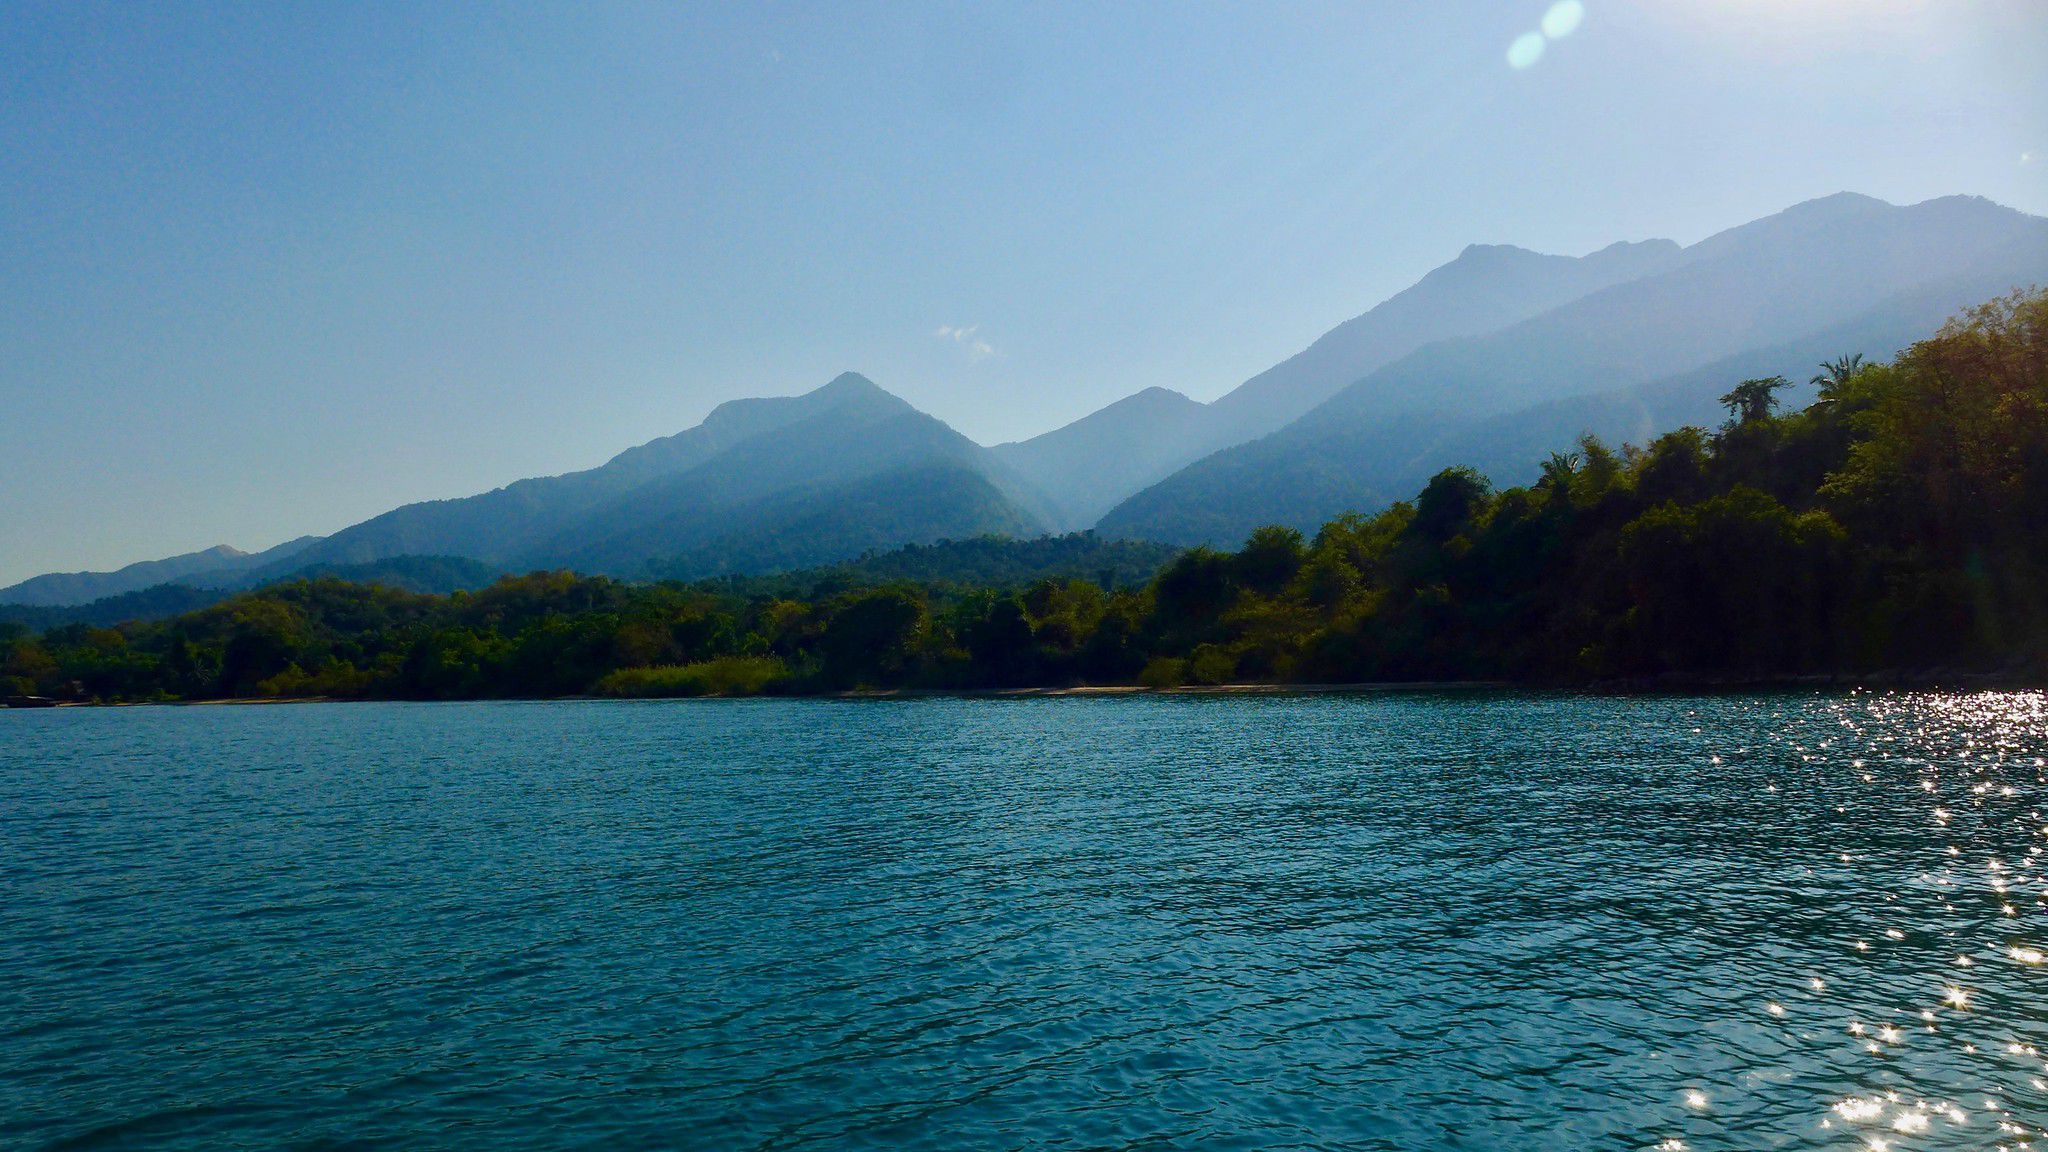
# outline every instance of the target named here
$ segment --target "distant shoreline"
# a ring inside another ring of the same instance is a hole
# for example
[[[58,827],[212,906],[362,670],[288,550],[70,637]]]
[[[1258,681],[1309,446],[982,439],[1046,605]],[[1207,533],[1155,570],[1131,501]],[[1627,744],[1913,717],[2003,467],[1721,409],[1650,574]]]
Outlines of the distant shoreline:
[[[46,711],[50,708],[220,707],[302,704],[504,702],[617,702],[762,700],[766,699],[872,701],[935,699],[1014,699],[1111,698],[1141,696],[1306,696],[1444,692],[1523,692],[1545,694],[1610,696],[1725,695],[1795,690],[1948,691],[1958,692],[2048,690],[2048,678],[1998,673],[1889,673],[1863,677],[1817,675],[1767,678],[1677,677],[1580,683],[1546,683],[1503,680],[1445,680],[1291,684],[1249,683],[1155,687],[1136,685],[1090,685],[988,689],[860,689],[827,693],[781,693],[640,697],[577,695],[545,697],[479,697],[462,700],[411,701],[389,697],[277,696],[117,702],[62,701],[45,708],[0,709],[4,711]]]

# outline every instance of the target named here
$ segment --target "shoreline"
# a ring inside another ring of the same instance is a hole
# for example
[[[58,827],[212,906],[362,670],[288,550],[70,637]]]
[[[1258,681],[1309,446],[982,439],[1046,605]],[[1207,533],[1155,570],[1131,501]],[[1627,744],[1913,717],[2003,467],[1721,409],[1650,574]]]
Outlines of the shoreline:
[[[150,701],[61,701],[33,708],[4,708],[0,711],[46,711],[56,708],[223,707],[309,704],[479,702],[624,702],[777,699],[869,700],[1114,698],[1139,696],[1254,697],[1490,692],[1607,696],[1728,695],[1806,690],[1871,691],[2013,691],[2048,690],[2048,677],[2001,673],[1886,673],[1860,677],[1820,675],[1751,678],[1735,677],[1672,676],[1577,683],[1503,680],[1432,680],[1337,683],[1244,683],[1158,687],[1135,685],[1082,685],[976,689],[900,688],[781,694],[624,697],[581,695],[553,697],[483,697],[444,701],[413,701],[387,697],[239,697]]]

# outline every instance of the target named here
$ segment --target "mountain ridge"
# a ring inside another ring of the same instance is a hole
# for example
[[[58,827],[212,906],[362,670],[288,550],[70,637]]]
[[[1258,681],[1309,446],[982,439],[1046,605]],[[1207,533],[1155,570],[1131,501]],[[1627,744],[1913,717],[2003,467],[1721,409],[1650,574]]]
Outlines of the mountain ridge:
[[[1674,240],[1618,241],[1580,257],[1539,253],[1512,245],[1474,243],[1412,285],[1324,333],[1303,350],[1246,381],[1206,406],[1194,401],[1152,420],[1124,407],[1153,389],[1120,399],[1059,429],[996,448],[1052,500],[1063,528],[1086,527],[1121,501],[1206,455],[1274,432],[1368,373],[1434,341],[1496,329],[1592,291],[1673,265],[1682,251]]]
[[[1231,543],[1256,523],[1309,521],[1311,508],[1370,511],[1443,466],[1489,464],[1460,429],[1496,423],[1530,461],[1571,446],[1581,431],[1616,427],[1614,404],[1634,404],[1647,422],[1627,426],[1638,438],[1700,418],[1737,379],[1715,374],[1714,367],[1804,379],[1820,358],[1853,352],[1879,356],[1920,338],[1944,319],[1987,298],[2048,277],[2048,221],[1972,197],[1947,197],[1901,207],[1851,193],[1812,200],[1711,236],[1685,251],[1698,253],[1650,277],[1600,290],[1498,332],[1430,344],[1354,383],[1281,431],[1210,455],[1122,502],[1097,523],[1098,531],[1183,543]],[[1636,398],[1558,407],[1564,401],[1656,388],[1659,381],[1683,381],[1653,406]],[[1853,332],[1866,347],[1819,346],[1808,341],[1857,322]],[[1585,428],[1559,428],[1560,412],[1575,410],[1594,422]],[[1887,311],[1888,300],[1913,302]]]
[[[0,603],[45,607],[82,603],[136,591],[188,577],[244,570],[294,555],[317,542],[321,538],[307,535],[254,554],[225,544],[160,559],[140,561],[113,570],[51,573],[36,576],[0,589]]]
[[[49,573],[0,590],[0,601],[76,603],[176,579],[215,586],[279,577],[310,565],[360,564],[403,555],[455,555],[506,569],[568,565],[633,578],[668,559],[723,573],[720,549],[746,564],[831,562],[812,542],[882,548],[981,529],[1011,533],[1082,529],[1184,542],[1225,543],[1250,522],[1310,520],[1332,500],[1368,501],[1416,486],[1415,468],[1507,458],[1542,457],[1541,446],[1568,447],[1578,430],[1624,429],[1629,438],[1711,414],[1726,371],[1799,373],[1829,335],[1862,345],[1825,351],[1882,354],[1952,312],[2031,281],[2048,280],[2048,222],[1973,196],[1948,196],[1903,206],[1848,192],[1802,202],[1682,247],[1670,240],[1620,241],[1579,256],[1550,255],[1507,244],[1468,244],[1457,256],[1207,405],[1166,387],[1145,388],[1042,435],[984,447],[853,371],[802,394],[727,400],[695,426],[624,449],[592,469],[520,480],[471,496],[401,505],[323,538],[307,537],[256,555],[221,546],[101,573]],[[889,499],[932,518],[926,525],[882,507]],[[935,486],[928,494],[907,484],[915,475]]]
[[[524,480],[474,496],[402,506],[336,533],[315,545],[299,562],[363,563],[394,555],[463,555],[511,569],[567,567],[620,576],[640,575],[650,563],[702,549],[712,540],[765,555],[776,550],[743,543],[751,530],[745,518],[771,505],[789,516],[792,501],[828,506],[836,499],[858,499],[859,483],[881,474],[938,463],[982,475],[996,498],[954,480],[949,490],[958,502],[932,507],[935,523],[952,532],[1046,530],[1042,500],[986,449],[858,373],[847,372],[808,392],[792,396],[741,399],[719,405],[697,426],[624,450],[596,469]],[[886,526],[869,516],[870,533],[853,533],[863,547],[888,547],[935,538],[911,523]],[[797,549],[810,563],[840,558]]]

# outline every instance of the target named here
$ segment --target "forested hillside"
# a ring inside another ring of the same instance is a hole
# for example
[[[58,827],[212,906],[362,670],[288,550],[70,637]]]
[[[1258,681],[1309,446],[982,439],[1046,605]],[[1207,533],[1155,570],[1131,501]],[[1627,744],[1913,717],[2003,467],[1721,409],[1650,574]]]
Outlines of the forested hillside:
[[[1620,451],[1591,439],[1544,462],[1538,482],[1498,492],[1470,469],[1443,470],[1414,498],[1372,516],[1340,515],[1314,535],[1264,527],[1236,552],[1189,550],[1143,586],[1045,578],[1020,589],[898,584],[814,588],[808,597],[733,584],[635,586],[562,572],[507,579],[474,594],[427,596],[327,579],[280,585],[161,623],[9,634],[0,644],[0,689],[106,700],[258,695],[441,697],[804,691],[896,686],[953,689],[1025,686],[1501,678],[1564,683],[1667,676],[1716,678],[1993,672],[2038,679],[2048,671],[2048,295],[2038,291],[1984,304],[1885,365],[1844,358],[1820,367],[1815,404],[1780,416],[1784,378],[1729,381],[1720,428],[1687,428]]]

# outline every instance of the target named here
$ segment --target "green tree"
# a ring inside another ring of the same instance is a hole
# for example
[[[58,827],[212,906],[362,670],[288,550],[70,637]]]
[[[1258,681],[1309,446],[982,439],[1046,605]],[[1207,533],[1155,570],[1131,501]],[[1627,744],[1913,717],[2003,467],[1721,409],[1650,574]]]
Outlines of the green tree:
[[[926,617],[922,600],[906,589],[887,588],[860,594],[841,606],[827,623],[820,641],[826,680],[835,687],[849,687],[866,684],[881,686],[900,682]]]
[[[1015,597],[1003,597],[989,605],[986,614],[970,625],[964,638],[972,663],[975,679],[982,684],[1001,686],[1027,684],[1036,675],[1040,661],[1032,627],[1023,604]]]
[[[1302,533],[1292,528],[1270,525],[1255,529],[1237,555],[1232,568],[1236,582],[1262,594],[1271,595],[1277,593],[1293,580],[1305,560],[1306,550]]]
[[[1407,529],[1412,536],[1435,542],[1443,542],[1466,531],[1485,507],[1491,487],[1486,478],[1471,468],[1462,466],[1445,469],[1434,476],[1417,498],[1414,517]]]
[[[1838,397],[1863,367],[1864,357],[1858,352],[1820,363],[1821,371],[1810,378],[1809,383],[1818,387],[1823,400],[1831,402]]]
[[[1720,398],[1719,403],[1730,412],[1731,423],[1746,424],[1767,419],[1779,403],[1776,393],[1790,386],[1790,381],[1781,376],[1745,380]]]
[[[1557,496],[1568,499],[1581,462],[1581,456],[1576,453],[1551,452],[1541,466],[1542,475],[1538,485],[1548,489]]]

